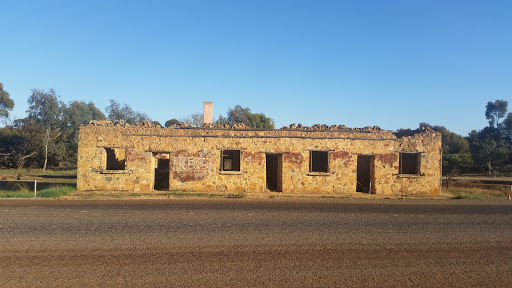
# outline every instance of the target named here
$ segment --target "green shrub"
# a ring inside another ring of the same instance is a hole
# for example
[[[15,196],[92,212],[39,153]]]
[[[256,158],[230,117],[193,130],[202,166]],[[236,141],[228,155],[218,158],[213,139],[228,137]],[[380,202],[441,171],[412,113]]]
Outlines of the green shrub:
[[[37,197],[46,198],[52,198],[64,196],[77,190],[76,189],[76,188],[69,186],[60,186],[55,187],[42,190],[37,192]]]

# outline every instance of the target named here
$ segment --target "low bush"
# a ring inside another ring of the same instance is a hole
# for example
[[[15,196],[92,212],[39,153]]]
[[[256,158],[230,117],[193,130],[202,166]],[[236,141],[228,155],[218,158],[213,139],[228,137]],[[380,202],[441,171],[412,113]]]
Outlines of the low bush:
[[[77,190],[76,189],[76,188],[69,186],[57,186],[59,187],[55,187],[42,190],[37,192],[37,197],[48,198],[52,198],[64,196]]]

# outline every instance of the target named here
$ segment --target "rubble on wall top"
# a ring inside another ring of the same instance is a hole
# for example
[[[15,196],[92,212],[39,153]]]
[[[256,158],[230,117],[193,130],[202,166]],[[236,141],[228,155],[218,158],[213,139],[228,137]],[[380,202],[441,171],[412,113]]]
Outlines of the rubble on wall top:
[[[407,129],[402,129],[396,132],[389,130],[384,130],[377,126],[369,126],[362,128],[350,128],[344,125],[336,125],[316,124],[312,126],[305,126],[301,124],[296,124],[294,123],[288,126],[284,126],[277,130],[290,130],[313,131],[338,131],[345,132],[382,133],[393,133],[399,138],[410,136],[421,133],[432,132],[434,131],[429,127],[421,127],[415,130]],[[114,121],[106,120],[93,120],[88,123],[89,126],[125,127],[162,128],[160,125],[155,125],[148,121],[146,121],[132,125],[121,120]],[[203,126],[198,128],[217,129],[248,130],[259,130],[257,129],[253,129],[242,123],[239,123],[232,126],[225,124],[203,124]],[[193,128],[197,128],[196,127],[183,123],[171,125],[169,129]]]
[[[362,128],[350,128],[344,125],[336,125],[316,124],[312,126],[307,126],[300,124],[296,124],[294,123],[288,126],[284,126],[277,130],[292,130],[315,131],[332,131],[355,132],[393,132],[389,130],[384,130],[377,126],[369,126]],[[222,125],[216,124],[205,124],[201,127],[206,128],[233,129],[253,129],[241,123],[231,126],[226,124]],[[177,128],[181,127],[178,125],[173,125]]]
[[[395,134],[397,138],[409,137],[413,136],[417,134],[428,133],[437,133],[439,132],[435,132],[432,128],[428,127],[420,127],[414,130],[410,129],[400,129],[393,134]]]
[[[392,132],[390,131],[384,130],[377,126],[369,126],[362,128],[350,128],[344,125],[329,125],[331,126],[324,124],[316,124],[312,126],[304,126],[301,124],[296,124],[294,123],[290,125],[281,127],[281,130],[325,130],[336,131],[359,132]]]
[[[359,132],[391,132],[393,131],[384,130],[377,126],[370,126],[362,128],[350,128],[344,125],[336,125],[316,124],[312,126],[305,126],[301,124],[296,124],[294,123],[288,126],[284,126],[277,130],[293,130],[316,131],[336,131]],[[139,127],[150,128],[154,127],[163,128],[159,125],[155,125],[148,121],[146,121],[132,125],[122,120],[110,121],[112,120],[93,120],[88,123],[89,126],[124,127]],[[242,123],[237,123],[232,126],[225,124],[203,124],[203,126],[198,128],[221,129],[246,130],[253,129]],[[183,123],[171,125],[169,128],[173,129],[186,128],[196,128],[196,127]]]
[[[159,125],[155,125],[148,121],[145,121],[141,123],[136,123],[136,125],[131,125],[128,123],[122,120],[110,121],[112,120],[93,120],[88,123],[88,125],[93,126],[97,126],[118,127],[140,127],[149,128],[156,127],[161,128],[161,126]]]

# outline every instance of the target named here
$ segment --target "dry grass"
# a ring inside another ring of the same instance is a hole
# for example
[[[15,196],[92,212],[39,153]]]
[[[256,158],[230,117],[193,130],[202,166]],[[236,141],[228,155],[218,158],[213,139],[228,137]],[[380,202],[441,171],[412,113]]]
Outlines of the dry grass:
[[[493,181],[505,182],[507,181],[512,182],[512,177],[502,176],[499,177],[495,176],[475,175],[465,175],[461,176],[456,176],[451,179],[466,182],[488,181]],[[446,176],[443,176],[443,180],[445,180]]]
[[[64,196],[76,191],[76,188],[69,186],[54,186],[56,187],[51,187],[37,192],[36,194],[38,198],[56,198]],[[34,198],[34,192],[27,189],[25,185],[18,185],[19,189],[14,191],[10,191],[0,190],[0,198]],[[20,184],[25,184],[24,182]]]
[[[442,188],[442,194],[447,197],[459,199],[503,199],[508,197],[508,195],[501,191],[481,189],[475,188],[464,188],[453,187],[449,188]]]

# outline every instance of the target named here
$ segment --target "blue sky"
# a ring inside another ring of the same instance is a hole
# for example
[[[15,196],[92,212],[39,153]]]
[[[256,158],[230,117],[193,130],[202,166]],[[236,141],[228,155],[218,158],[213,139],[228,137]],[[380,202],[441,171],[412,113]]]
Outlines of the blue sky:
[[[462,135],[488,125],[484,115],[486,102],[502,99],[512,102],[512,1],[433,1],[319,1],[266,1],[48,1],[0,0],[0,40],[0,81],[17,105],[11,114],[17,118],[25,118],[31,89],[55,89],[63,102],[78,100],[91,101],[103,111],[111,98],[124,103],[160,122],[202,112],[202,101],[214,102],[214,118],[226,114],[227,109],[238,104],[274,119],[277,127],[293,123],[312,124],[343,124],[350,127],[379,126],[385,129],[416,128],[421,121],[443,126]]]

